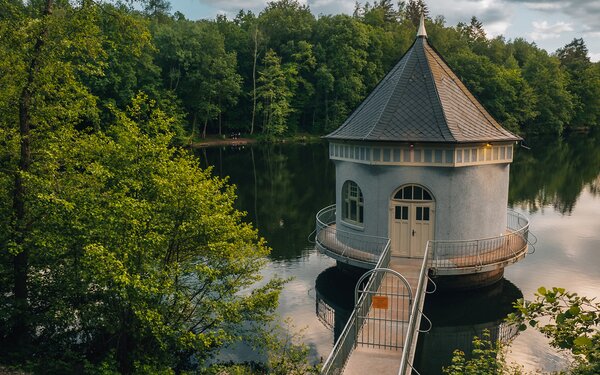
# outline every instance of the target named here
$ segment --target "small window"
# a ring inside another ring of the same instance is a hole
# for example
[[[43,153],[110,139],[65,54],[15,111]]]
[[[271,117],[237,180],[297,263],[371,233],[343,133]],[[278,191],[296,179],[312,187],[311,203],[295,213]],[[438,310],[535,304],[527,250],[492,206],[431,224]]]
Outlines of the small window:
[[[401,150],[399,149],[394,149],[393,152],[393,161],[396,162],[400,162],[400,156]]]
[[[424,160],[427,164],[428,163],[432,162],[432,150],[430,149],[425,149],[424,152]]]
[[[414,162],[421,162],[421,150],[419,150],[415,149],[413,153],[414,153]]]
[[[442,158],[443,152],[443,150],[436,149],[435,152],[435,163],[441,163],[443,162]]]
[[[403,152],[403,161],[405,162],[409,162],[411,161],[410,154],[410,150],[408,149],[404,149]]]
[[[423,221],[429,221],[430,208],[428,207],[424,207],[423,210]]]
[[[395,206],[395,219],[398,220],[408,220],[408,206]]]
[[[454,151],[452,150],[447,150],[445,151],[446,159],[446,163],[453,163],[454,161]]]
[[[391,158],[390,157],[390,149],[385,148],[384,150],[383,148],[383,161],[386,162],[390,162]]]
[[[414,187],[413,188],[413,199],[416,200],[422,200],[423,196],[423,190],[421,187],[417,186],[416,186]]]
[[[423,207],[416,207],[416,220],[418,221],[422,221],[423,219]]]
[[[505,152],[506,148],[504,147],[500,147],[500,160],[505,160]]]
[[[461,163],[462,161],[463,151],[460,149],[456,151],[456,155],[457,163]]]
[[[511,160],[513,156],[513,148],[512,146],[508,146],[507,149],[507,159]]]
[[[342,191],[342,216],[343,220],[352,224],[362,225],[364,221],[363,206],[363,196],[361,190],[355,182],[351,181],[346,181],[343,186]]]
[[[433,201],[431,194],[424,188],[420,186],[414,185],[408,185],[398,190],[393,199],[400,200],[407,200],[428,201]]]

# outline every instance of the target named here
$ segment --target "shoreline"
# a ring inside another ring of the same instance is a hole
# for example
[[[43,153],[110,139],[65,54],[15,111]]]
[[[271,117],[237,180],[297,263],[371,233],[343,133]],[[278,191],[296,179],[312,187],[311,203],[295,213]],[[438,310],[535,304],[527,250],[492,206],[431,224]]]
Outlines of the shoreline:
[[[208,139],[198,142],[192,142],[190,146],[192,148],[202,148],[220,146],[236,146],[252,144],[257,142],[257,140],[253,138],[245,138],[241,137],[243,138],[238,138],[234,139],[230,138],[222,139]]]

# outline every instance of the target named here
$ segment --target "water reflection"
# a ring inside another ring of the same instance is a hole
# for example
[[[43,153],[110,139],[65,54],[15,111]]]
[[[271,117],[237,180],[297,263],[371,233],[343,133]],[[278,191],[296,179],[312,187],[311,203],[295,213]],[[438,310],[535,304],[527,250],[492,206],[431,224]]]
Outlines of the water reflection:
[[[515,157],[511,167],[509,193],[509,204],[524,206],[531,214],[540,210],[549,205],[562,214],[571,214],[577,200],[584,189],[588,186],[591,193],[597,197],[600,193],[600,129],[588,134],[575,134],[566,139],[536,139],[530,140],[528,145],[531,149],[521,148],[515,153]]]
[[[424,314],[431,320],[432,324],[430,331],[419,335],[419,340],[414,365],[421,374],[441,374],[442,367],[450,365],[453,351],[459,349],[466,353],[470,353],[473,349],[472,342],[474,336],[482,337],[484,330],[488,330],[493,341],[497,340],[506,343],[518,333],[517,328],[503,322],[507,315],[513,311],[513,302],[524,296],[521,292],[513,283],[503,278],[497,283],[485,288],[473,291],[443,293],[437,292],[427,296],[424,308]],[[429,324],[423,323],[422,329],[429,329]]]
[[[213,166],[215,174],[230,177],[230,182],[238,186],[237,207],[248,212],[247,220],[254,223],[273,249],[271,256],[272,261],[265,273],[267,277],[275,274],[293,278],[281,295],[279,313],[284,317],[291,316],[298,328],[309,327],[305,339],[314,349],[315,359],[328,356],[331,346],[351,312],[355,280],[335,268],[331,259],[318,254],[307,238],[314,228],[314,215],[320,209],[335,201],[335,168],[329,160],[325,142],[306,145],[258,145],[242,148],[216,148],[195,150],[203,166]],[[509,204],[529,215],[532,223],[531,229],[539,239],[536,253],[506,269],[505,276],[521,289],[526,298],[531,298],[539,286],[560,286],[584,295],[600,298],[600,193],[600,131],[585,135],[574,135],[565,140],[527,140],[531,149],[518,148],[510,173]],[[504,281],[490,289],[462,296],[434,294],[427,297],[426,313],[434,320],[434,329],[420,342],[418,362],[424,369],[423,374],[436,374],[455,348],[460,348],[468,352],[473,334],[480,334],[484,327],[493,328],[502,336],[501,322],[508,312],[513,300],[522,295],[512,283]],[[532,330],[527,330],[516,338],[508,358],[526,366],[529,371],[561,369],[566,361],[554,357],[555,350],[543,345],[545,339]],[[246,354],[239,352],[235,360],[244,360]]]
[[[316,314],[320,321],[333,332],[333,337],[332,344],[336,342],[352,312],[354,304],[354,288],[361,275],[354,273],[350,273],[335,266],[325,270],[319,274],[315,282],[316,296]]]
[[[334,201],[334,192],[335,184],[333,164],[328,159],[328,149],[326,143],[315,143],[306,145],[298,144],[259,145],[243,148],[212,148],[195,150],[203,166],[213,166],[214,173],[222,177],[229,176],[230,182],[238,186],[238,193],[237,207],[242,210],[248,212],[247,220],[253,222],[272,248],[271,259],[278,260],[292,260],[302,257],[308,244],[307,237],[313,231],[315,223],[314,215],[319,210]]]

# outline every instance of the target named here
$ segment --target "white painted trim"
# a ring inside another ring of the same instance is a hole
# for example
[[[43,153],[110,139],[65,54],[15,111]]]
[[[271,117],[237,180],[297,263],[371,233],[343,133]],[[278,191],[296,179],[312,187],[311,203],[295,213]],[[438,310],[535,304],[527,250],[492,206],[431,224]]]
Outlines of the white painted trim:
[[[514,149],[513,143],[461,145],[453,146],[419,145],[412,146],[408,145],[397,146],[387,145],[371,145],[330,142],[329,154],[330,160],[341,160],[370,165],[430,166],[443,167],[458,167],[493,164],[504,164],[511,163],[513,159]]]

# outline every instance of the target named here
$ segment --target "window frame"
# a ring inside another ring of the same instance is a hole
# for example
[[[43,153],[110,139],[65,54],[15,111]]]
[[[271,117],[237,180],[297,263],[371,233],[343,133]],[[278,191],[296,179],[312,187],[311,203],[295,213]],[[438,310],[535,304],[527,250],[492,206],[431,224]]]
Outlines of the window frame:
[[[342,207],[341,218],[344,223],[361,228],[364,228],[364,196],[358,184],[354,181],[350,180],[346,180],[342,187],[341,203]]]

